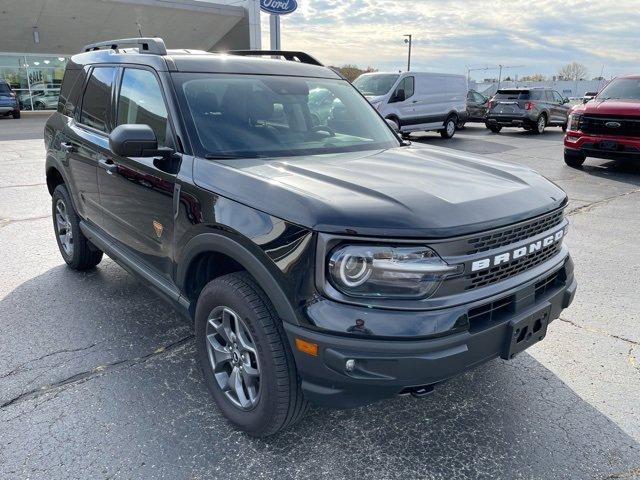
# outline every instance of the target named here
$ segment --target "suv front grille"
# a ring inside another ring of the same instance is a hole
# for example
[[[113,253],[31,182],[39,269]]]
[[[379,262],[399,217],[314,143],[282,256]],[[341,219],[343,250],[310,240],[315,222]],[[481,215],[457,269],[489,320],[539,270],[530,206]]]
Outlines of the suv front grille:
[[[587,115],[583,115],[580,125],[581,131],[588,134],[612,136],[627,136],[636,137],[640,136],[640,118],[634,117],[617,117],[609,116]],[[607,124],[612,122],[620,125],[617,127],[608,127]]]
[[[481,271],[472,273],[467,276],[468,283],[464,290],[471,290],[493,284],[507,279],[524,272],[541,264],[548,260],[561,251],[561,243],[557,242],[535,252],[535,253],[517,260]]]
[[[481,252],[509,245],[534,236],[558,225],[563,221],[564,217],[563,210],[559,210],[551,213],[500,231],[477,237],[468,240],[468,245],[470,248],[465,254],[472,255]]]

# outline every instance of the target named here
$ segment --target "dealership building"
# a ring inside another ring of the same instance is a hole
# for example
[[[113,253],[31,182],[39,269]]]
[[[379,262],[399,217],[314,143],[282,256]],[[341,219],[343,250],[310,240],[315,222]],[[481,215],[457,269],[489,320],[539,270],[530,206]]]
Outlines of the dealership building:
[[[164,38],[167,48],[186,48],[213,51],[236,49],[260,49],[261,40],[259,0],[1,0],[0,5],[0,78],[8,82],[17,94],[23,110],[40,110],[55,109],[65,66],[70,56],[79,52],[84,45],[110,39],[144,36]]]

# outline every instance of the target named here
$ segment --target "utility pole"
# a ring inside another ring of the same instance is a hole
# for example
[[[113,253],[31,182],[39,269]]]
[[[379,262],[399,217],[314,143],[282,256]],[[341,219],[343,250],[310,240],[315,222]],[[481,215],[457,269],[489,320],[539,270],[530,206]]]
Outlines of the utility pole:
[[[405,34],[404,37],[409,37],[404,39],[404,43],[408,44],[408,58],[407,71],[410,71],[411,63],[411,59],[412,39],[412,35],[410,34]]]

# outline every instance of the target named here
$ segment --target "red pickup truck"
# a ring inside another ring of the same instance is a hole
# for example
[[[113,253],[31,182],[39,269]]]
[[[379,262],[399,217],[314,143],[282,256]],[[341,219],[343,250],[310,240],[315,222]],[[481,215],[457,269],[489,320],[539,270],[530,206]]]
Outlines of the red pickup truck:
[[[564,158],[567,165],[578,168],[582,165],[587,157],[593,157],[617,160],[640,160],[640,75],[614,78],[596,97],[585,104],[575,107],[571,112],[568,124],[568,128],[564,138]]]

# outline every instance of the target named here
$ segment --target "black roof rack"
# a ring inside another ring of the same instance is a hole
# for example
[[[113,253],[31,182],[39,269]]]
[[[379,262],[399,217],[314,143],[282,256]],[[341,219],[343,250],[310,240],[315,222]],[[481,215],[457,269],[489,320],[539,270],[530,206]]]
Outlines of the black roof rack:
[[[295,51],[269,50],[232,50],[221,53],[243,56],[279,56],[291,61],[297,61],[301,63],[309,64],[319,66],[324,66],[323,64],[313,57],[305,52]]]
[[[166,47],[164,41],[160,38],[127,38],[123,39],[118,39],[95,43],[87,45],[83,49],[85,52],[94,51],[102,49],[110,49],[117,50],[120,48],[127,46],[137,46],[139,49],[139,53],[153,54],[158,55],[166,55],[167,53]]]

